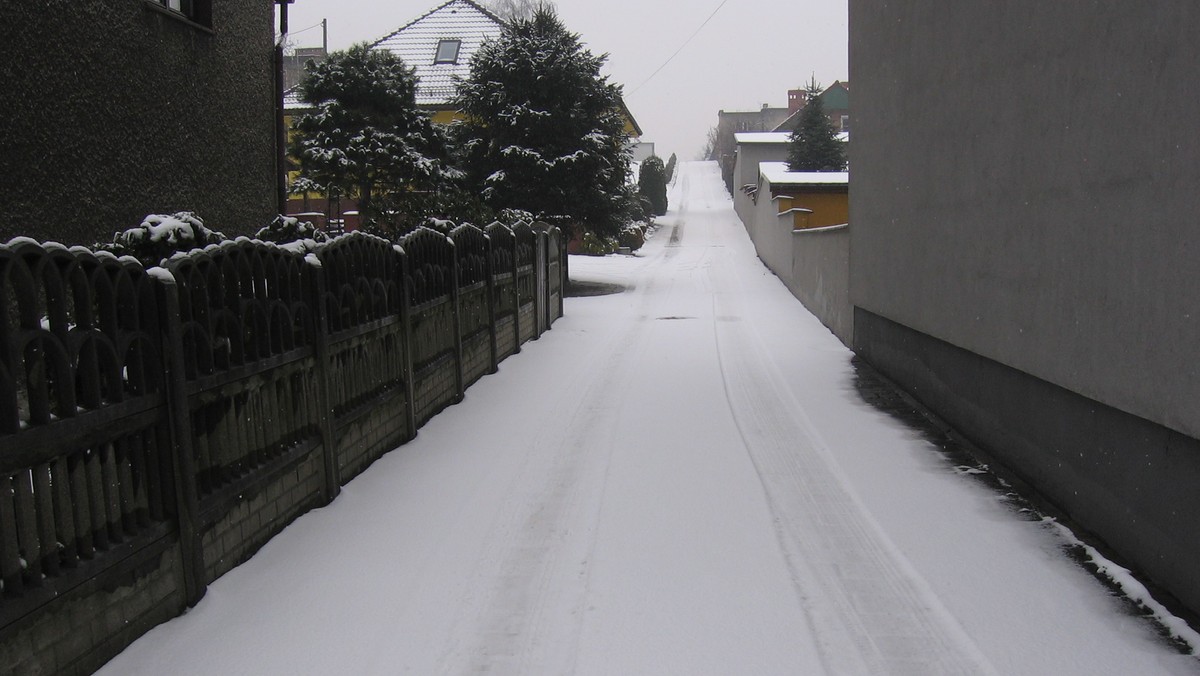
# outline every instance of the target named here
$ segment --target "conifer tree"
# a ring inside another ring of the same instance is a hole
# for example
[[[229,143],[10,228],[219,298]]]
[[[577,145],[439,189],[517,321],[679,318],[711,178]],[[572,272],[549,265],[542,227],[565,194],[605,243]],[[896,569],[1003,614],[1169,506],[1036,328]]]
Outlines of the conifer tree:
[[[366,224],[390,225],[390,221],[405,219],[405,212],[419,212],[419,203],[462,174],[446,165],[446,141],[427,115],[417,110],[415,100],[416,78],[397,56],[385,50],[373,50],[361,43],[345,51],[332,53],[325,61],[307,66],[308,71],[300,86],[300,98],[314,109],[294,122],[295,135],[291,151],[300,166],[300,180],[329,192],[357,198],[360,212]],[[412,218],[419,219],[421,214],[413,213]]]
[[[675,153],[672,153],[667,162],[665,168],[665,183],[670,184],[674,177],[674,173],[677,167],[677,157]]]
[[[652,155],[641,163],[638,179],[639,191],[650,203],[654,215],[663,215],[667,212],[668,206],[666,183],[666,172],[661,158]]]
[[[790,171],[844,171],[846,167],[846,158],[844,144],[837,139],[837,135],[832,123],[825,113],[820,96],[820,86],[813,80],[807,88],[807,100],[799,121],[791,136],[788,161]]]
[[[554,5],[550,0],[492,0],[484,6],[494,14],[505,21],[511,21],[517,18],[530,18],[539,6]]]
[[[575,222],[602,235],[616,235],[629,220],[636,198],[629,180],[630,152],[621,109],[620,88],[599,73],[607,56],[595,56],[583,46],[578,35],[567,30],[551,7],[542,4],[530,18],[516,18],[506,24],[500,37],[483,45],[472,58],[469,78],[459,84],[456,103],[468,120],[459,127],[460,149],[469,180],[492,209],[517,208],[532,212],[539,219]]]

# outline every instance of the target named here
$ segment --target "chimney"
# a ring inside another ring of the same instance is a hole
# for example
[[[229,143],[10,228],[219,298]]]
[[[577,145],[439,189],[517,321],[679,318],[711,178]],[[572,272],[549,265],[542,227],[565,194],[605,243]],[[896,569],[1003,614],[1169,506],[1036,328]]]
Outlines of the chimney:
[[[804,107],[807,101],[807,92],[803,89],[788,90],[788,110],[790,115],[795,113]]]

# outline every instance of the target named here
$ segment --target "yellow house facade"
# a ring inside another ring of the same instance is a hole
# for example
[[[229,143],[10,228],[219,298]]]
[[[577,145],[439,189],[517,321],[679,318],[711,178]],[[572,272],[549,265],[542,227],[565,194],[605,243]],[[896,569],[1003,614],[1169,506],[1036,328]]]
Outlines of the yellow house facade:
[[[759,190],[765,188],[770,191],[770,197],[775,204],[777,214],[786,222],[790,218],[792,229],[818,228],[848,223],[849,217],[848,201],[849,183],[849,172],[789,172],[785,162],[761,162],[759,166],[760,175]],[[763,194],[756,199],[764,199]]]

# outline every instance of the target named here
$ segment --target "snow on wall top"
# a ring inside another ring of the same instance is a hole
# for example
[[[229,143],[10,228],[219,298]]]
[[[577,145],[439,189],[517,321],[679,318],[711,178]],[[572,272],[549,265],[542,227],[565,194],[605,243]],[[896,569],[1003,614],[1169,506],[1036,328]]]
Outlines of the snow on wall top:
[[[757,143],[761,144],[772,143],[789,143],[792,132],[789,131],[785,132],[739,132],[734,134],[736,143]],[[844,142],[849,142],[849,132],[840,132],[836,134],[837,140]]]
[[[456,92],[455,76],[465,78],[469,75],[469,61],[485,40],[499,38],[502,30],[501,20],[471,0],[450,0],[376,42],[371,48],[389,50],[415,70],[417,78],[416,102],[418,106],[437,106],[447,104]],[[440,40],[461,40],[455,63],[434,64]]]
[[[788,171],[786,162],[761,162],[759,166],[761,176],[772,184],[791,184],[796,185],[800,184],[815,185],[848,185],[849,177],[848,172],[796,172]]]
[[[740,132],[734,134],[736,143],[774,143],[785,144],[790,142],[791,132]]]

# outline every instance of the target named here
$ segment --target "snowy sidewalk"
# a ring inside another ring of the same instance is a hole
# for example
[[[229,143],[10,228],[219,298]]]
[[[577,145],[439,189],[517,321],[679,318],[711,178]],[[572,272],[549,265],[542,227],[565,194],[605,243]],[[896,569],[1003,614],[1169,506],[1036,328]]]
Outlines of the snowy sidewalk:
[[[855,387],[851,355],[758,261],[712,164],[683,163],[663,230],[635,257],[571,258],[572,277],[627,286],[626,293],[567,300],[566,316],[422,429],[417,439],[380,460],[347,486],[334,504],[300,518],[249,561],[214,583],[195,610],[147,634],[109,664],[103,674],[984,674],[1199,674],[1196,659],[1178,654],[1067,556],[1056,529],[1016,514],[998,494],[960,474],[917,433],[863,402]]]

